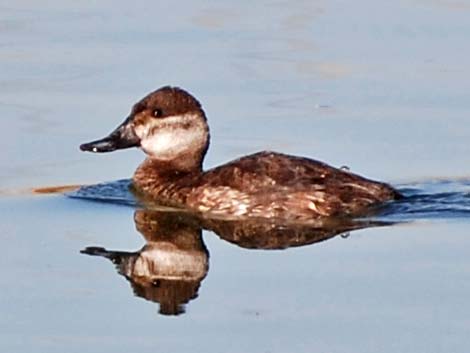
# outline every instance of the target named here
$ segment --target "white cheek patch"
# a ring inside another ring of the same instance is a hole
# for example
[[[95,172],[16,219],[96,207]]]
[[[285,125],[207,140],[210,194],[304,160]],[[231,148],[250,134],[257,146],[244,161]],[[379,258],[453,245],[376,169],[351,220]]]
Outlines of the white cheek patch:
[[[203,252],[187,251],[181,250],[170,243],[159,242],[152,246],[147,245],[135,262],[133,267],[126,271],[129,276],[134,276],[151,278],[152,277],[164,277],[168,279],[177,279],[196,280],[204,277],[207,272],[208,265],[207,261],[207,257]]]
[[[199,118],[191,115],[187,116],[181,116],[169,117],[164,119],[164,124],[160,127],[154,126],[157,124],[152,124],[153,126],[142,127],[136,129],[136,133],[141,139],[141,147],[147,154],[152,155],[161,159],[169,159],[173,158],[177,155],[189,150],[196,148],[203,143],[207,132],[203,124],[194,120]],[[183,127],[189,124],[193,125],[188,128]],[[154,132],[154,135],[149,135],[150,130]]]

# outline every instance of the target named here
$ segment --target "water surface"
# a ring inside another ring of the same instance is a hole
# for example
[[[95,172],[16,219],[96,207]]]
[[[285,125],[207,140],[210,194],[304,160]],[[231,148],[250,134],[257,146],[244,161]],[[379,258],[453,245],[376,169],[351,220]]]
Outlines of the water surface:
[[[412,1],[393,2],[283,1],[196,3],[103,1],[93,4],[59,1],[0,4],[1,114],[4,128],[0,144],[0,237],[4,244],[0,285],[0,350],[11,352],[120,352],[137,351],[208,352],[467,352],[469,345],[470,246],[468,234],[470,127],[468,123],[470,79],[468,38],[470,33],[469,6],[465,1]],[[143,157],[139,150],[97,156],[79,152],[78,145],[110,131],[126,117],[132,104],[148,92],[166,84],[181,85],[202,101],[211,127],[212,144],[205,163],[208,168],[243,154],[268,149],[313,157],[373,178],[391,182],[408,193],[414,202],[393,204],[378,220],[400,224],[362,229],[285,250],[249,249],[204,230],[195,254],[202,263],[207,254],[207,272],[194,275],[198,282],[187,291],[177,315],[168,315],[157,302],[143,299],[108,260],[79,253],[90,246],[131,253],[139,252],[148,242],[135,227],[135,206],[122,187],[110,203],[73,199],[60,194],[33,195],[23,190],[58,185],[91,184],[128,178]]]

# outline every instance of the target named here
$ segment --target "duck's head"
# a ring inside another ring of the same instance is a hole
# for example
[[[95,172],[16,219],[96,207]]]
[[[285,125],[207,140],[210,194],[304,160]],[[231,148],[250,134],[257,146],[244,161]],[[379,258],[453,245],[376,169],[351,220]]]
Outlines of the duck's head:
[[[193,168],[201,165],[209,143],[209,131],[204,112],[199,102],[189,93],[179,88],[165,86],[151,93],[135,104],[126,120],[105,138],[80,145],[81,151],[88,151],[97,153],[106,152],[133,147],[139,147],[152,159],[170,162],[175,161],[182,163],[182,167]]]

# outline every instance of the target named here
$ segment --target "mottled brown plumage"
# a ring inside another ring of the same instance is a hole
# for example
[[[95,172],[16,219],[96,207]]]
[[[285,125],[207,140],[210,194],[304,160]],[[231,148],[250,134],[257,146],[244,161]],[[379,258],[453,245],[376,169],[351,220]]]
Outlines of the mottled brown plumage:
[[[254,217],[268,217],[294,219],[304,219],[328,216],[357,215],[363,212],[371,206],[381,202],[399,197],[398,193],[388,185],[369,180],[349,172],[334,168],[323,163],[309,159],[290,156],[273,152],[262,152],[247,156],[202,173],[174,173],[169,167],[150,160],[146,161],[135,173],[134,178],[137,189],[144,195],[149,196],[160,203],[175,206],[188,207],[196,211],[227,217],[249,216]]]
[[[165,87],[148,95],[134,106],[128,119],[107,138],[83,145],[82,149],[97,152],[105,152],[132,144],[141,147],[149,156],[134,174],[134,189],[142,198],[163,204],[185,208],[213,217],[264,217],[300,220],[307,220],[323,217],[361,215],[374,205],[399,198],[400,194],[389,185],[371,180],[311,159],[291,156],[273,152],[261,152],[241,158],[205,172],[202,169],[202,163],[209,144],[209,131],[204,113],[198,101],[187,92],[178,88]]]

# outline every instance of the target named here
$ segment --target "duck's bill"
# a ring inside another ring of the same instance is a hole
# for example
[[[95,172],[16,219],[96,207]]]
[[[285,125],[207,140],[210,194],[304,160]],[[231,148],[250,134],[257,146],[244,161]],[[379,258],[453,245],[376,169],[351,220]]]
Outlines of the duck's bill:
[[[132,147],[136,147],[140,145],[140,141],[134,132],[129,123],[129,119],[128,119],[122,124],[107,137],[80,145],[80,149],[83,151],[95,152],[96,153],[111,152],[119,149],[123,149]]]

